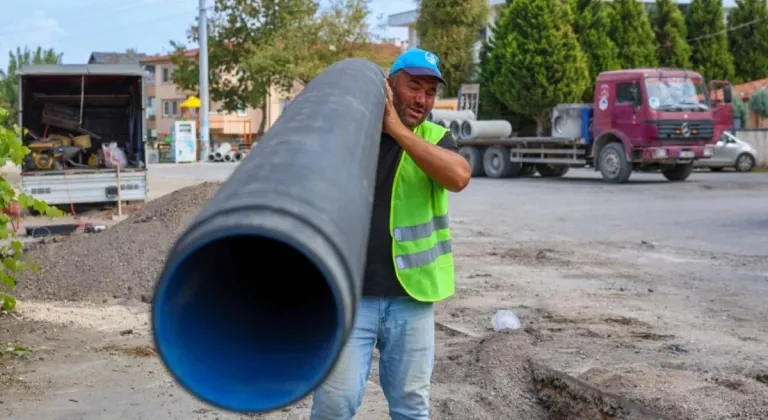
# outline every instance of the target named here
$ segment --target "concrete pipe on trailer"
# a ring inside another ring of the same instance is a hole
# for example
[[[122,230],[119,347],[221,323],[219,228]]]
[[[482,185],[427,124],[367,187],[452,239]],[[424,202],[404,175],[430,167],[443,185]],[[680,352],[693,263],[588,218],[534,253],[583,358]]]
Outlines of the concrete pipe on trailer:
[[[385,99],[384,74],[372,61],[350,59],[335,63],[309,83],[204,207],[172,247],[157,283],[152,308],[152,323],[155,345],[165,366],[186,391],[211,405],[234,412],[259,413],[279,409],[300,400],[318,387],[331,371],[352,328],[361,289]]]
[[[455,139],[461,139],[461,125],[463,121],[464,120],[454,120],[450,122],[449,127],[447,127],[451,132],[453,135]]]
[[[433,109],[428,117],[430,121],[434,121],[445,120],[449,121],[454,120],[477,120],[476,116],[473,111],[469,110],[459,110],[455,111],[453,110]]]
[[[491,120],[479,121],[467,120],[462,122],[461,127],[461,137],[465,139],[478,138],[502,138],[509,137],[512,132],[512,126],[507,120]]]

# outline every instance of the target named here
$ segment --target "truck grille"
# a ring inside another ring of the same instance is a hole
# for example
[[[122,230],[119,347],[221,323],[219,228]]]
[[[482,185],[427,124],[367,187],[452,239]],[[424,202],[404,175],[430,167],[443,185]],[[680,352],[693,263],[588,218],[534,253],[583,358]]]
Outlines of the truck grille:
[[[661,140],[669,139],[672,140],[690,140],[711,139],[714,134],[714,122],[710,120],[666,120],[662,121],[654,121],[658,128],[658,135]]]

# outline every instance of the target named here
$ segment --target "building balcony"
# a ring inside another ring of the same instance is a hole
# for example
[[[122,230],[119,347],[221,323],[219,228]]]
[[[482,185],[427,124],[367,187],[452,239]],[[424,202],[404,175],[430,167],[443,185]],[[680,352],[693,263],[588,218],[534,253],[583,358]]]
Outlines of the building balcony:
[[[248,116],[224,116],[213,114],[209,115],[209,129],[225,135],[248,135],[253,133],[254,128],[259,128],[252,126],[252,119]]]

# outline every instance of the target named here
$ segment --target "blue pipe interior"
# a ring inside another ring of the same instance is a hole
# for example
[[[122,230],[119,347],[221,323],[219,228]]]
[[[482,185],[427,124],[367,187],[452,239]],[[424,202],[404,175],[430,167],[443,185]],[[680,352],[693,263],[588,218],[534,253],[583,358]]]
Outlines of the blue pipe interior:
[[[209,404],[232,411],[245,412],[263,412],[284,407],[300,399],[319,385],[331,369],[335,357],[343,344],[343,312],[334,285],[305,254],[281,241],[261,236],[225,236],[200,246],[176,261],[161,279],[154,299],[153,320],[156,345],[168,369],[187,390]]]

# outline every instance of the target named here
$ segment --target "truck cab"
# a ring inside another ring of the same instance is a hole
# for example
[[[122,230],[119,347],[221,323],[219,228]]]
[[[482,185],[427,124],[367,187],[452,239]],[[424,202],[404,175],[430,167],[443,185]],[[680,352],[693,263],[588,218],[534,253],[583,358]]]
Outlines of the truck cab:
[[[711,158],[715,144],[725,130],[732,126],[731,87],[728,82],[711,82],[712,89],[717,84],[722,85],[724,100],[717,105],[712,102],[704,79],[699,73],[676,69],[634,69],[602,72],[596,81],[594,98],[590,156],[595,170],[599,170],[607,182],[624,183],[633,171],[661,171],[668,180],[684,180],[690,175],[695,160]]]

